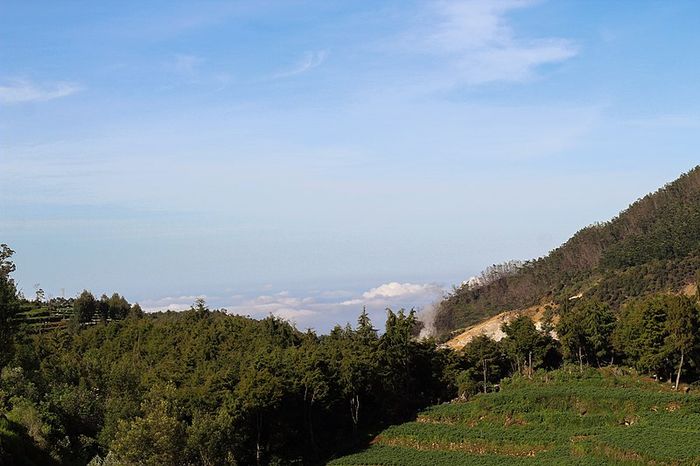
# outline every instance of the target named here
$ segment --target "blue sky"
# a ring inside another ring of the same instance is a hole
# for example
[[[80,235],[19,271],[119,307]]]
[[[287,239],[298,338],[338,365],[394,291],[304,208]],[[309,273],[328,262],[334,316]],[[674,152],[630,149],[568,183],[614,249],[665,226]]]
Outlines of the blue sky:
[[[398,1],[105,2],[1,1],[0,7],[0,240],[16,249],[17,280],[27,295],[38,282],[49,295],[74,295],[85,287],[97,294],[118,291],[149,308],[184,308],[197,296],[206,296],[211,305],[258,317],[273,313],[325,332],[333,323],[352,321],[364,303],[379,320],[384,306],[429,306],[443,291],[496,262],[541,256],[587,224],[609,218],[634,200],[698,164],[697,136],[700,125],[700,69],[695,53],[700,43],[698,2],[516,1],[491,0],[422,2]]]

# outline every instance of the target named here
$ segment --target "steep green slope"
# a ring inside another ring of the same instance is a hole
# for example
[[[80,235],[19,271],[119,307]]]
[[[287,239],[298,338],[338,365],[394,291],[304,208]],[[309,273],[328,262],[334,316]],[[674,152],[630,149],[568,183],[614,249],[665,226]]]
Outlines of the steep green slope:
[[[628,298],[665,290],[676,290],[693,281],[700,266],[700,167],[696,167],[673,182],[639,200],[612,220],[586,227],[545,257],[522,264],[490,267],[482,276],[478,285],[464,285],[446,298],[438,307],[435,325],[438,334],[444,335],[453,330],[471,325],[505,310],[523,308],[546,302],[561,302],[574,295],[581,293],[617,307]]]
[[[614,370],[590,370],[583,374],[561,370],[536,376],[534,380],[516,379],[504,383],[500,392],[477,396],[469,402],[443,404],[430,408],[419,415],[416,421],[392,427],[382,432],[367,451],[334,460],[333,465],[494,465],[512,464],[547,465],[577,464],[584,465],[619,464],[697,464],[700,460],[700,396],[668,391],[658,384],[632,375],[613,374]]]

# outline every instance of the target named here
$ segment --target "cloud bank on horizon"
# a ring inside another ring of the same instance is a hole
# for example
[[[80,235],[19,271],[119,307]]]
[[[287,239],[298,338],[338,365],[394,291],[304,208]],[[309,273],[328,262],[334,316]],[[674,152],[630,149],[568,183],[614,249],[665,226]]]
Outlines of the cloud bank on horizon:
[[[309,292],[304,297],[285,291],[251,297],[239,294],[227,296],[214,296],[200,295],[169,297],[142,301],[141,306],[146,312],[171,311],[180,311],[190,309],[195,301],[200,298],[204,299],[211,309],[223,309],[230,313],[257,318],[263,318],[272,315],[293,323],[300,329],[312,329],[326,333],[336,325],[354,324],[362,309],[366,309],[376,328],[383,329],[384,324],[385,310],[389,308],[395,311],[415,309],[421,318],[446,292],[440,285],[390,282],[373,288],[358,296],[347,290],[330,290]]]

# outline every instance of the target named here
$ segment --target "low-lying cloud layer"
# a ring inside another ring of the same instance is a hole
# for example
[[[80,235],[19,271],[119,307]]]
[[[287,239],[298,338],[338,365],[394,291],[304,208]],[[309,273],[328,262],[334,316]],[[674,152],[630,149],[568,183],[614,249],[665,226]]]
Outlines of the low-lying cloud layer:
[[[414,308],[419,311],[430,310],[434,302],[440,299],[444,292],[443,286],[432,283],[423,284],[390,282],[372,288],[363,292],[354,292],[343,290],[321,290],[304,293],[293,293],[286,291],[255,296],[234,295],[224,296],[191,295],[173,296],[144,301],[140,304],[146,311],[178,311],[188,309],[197,298],[205,298],[210,308],[225,309],[230,313],[258,318],[262,318],[273,315],[295,323],[299,329],[311,328],[323,333],[327,332],[336,324],[354,323],[365,306],[376,328],[383,328],[386,307],[394,310]]]

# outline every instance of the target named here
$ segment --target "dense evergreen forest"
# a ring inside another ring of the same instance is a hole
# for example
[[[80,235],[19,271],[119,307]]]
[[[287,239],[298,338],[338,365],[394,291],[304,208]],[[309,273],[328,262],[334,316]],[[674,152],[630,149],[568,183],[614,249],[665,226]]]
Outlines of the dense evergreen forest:
[[[503,311],[550,303],[561,306],[569,297],[580,295],[606,303],[616,310],[627,300],[657,292],[676,291],[693,281],[696,273],[700,268],[700,167],[696,167],[673,182],[639,200],[610,221],[592,225],[581,230],[561,246],[542,258],[525,262],[513,261],[488,268],[479,278],[456,289],[439,304],[436,314],[435,327],[440,337],[445,337],[452,331],[472,325]]]

